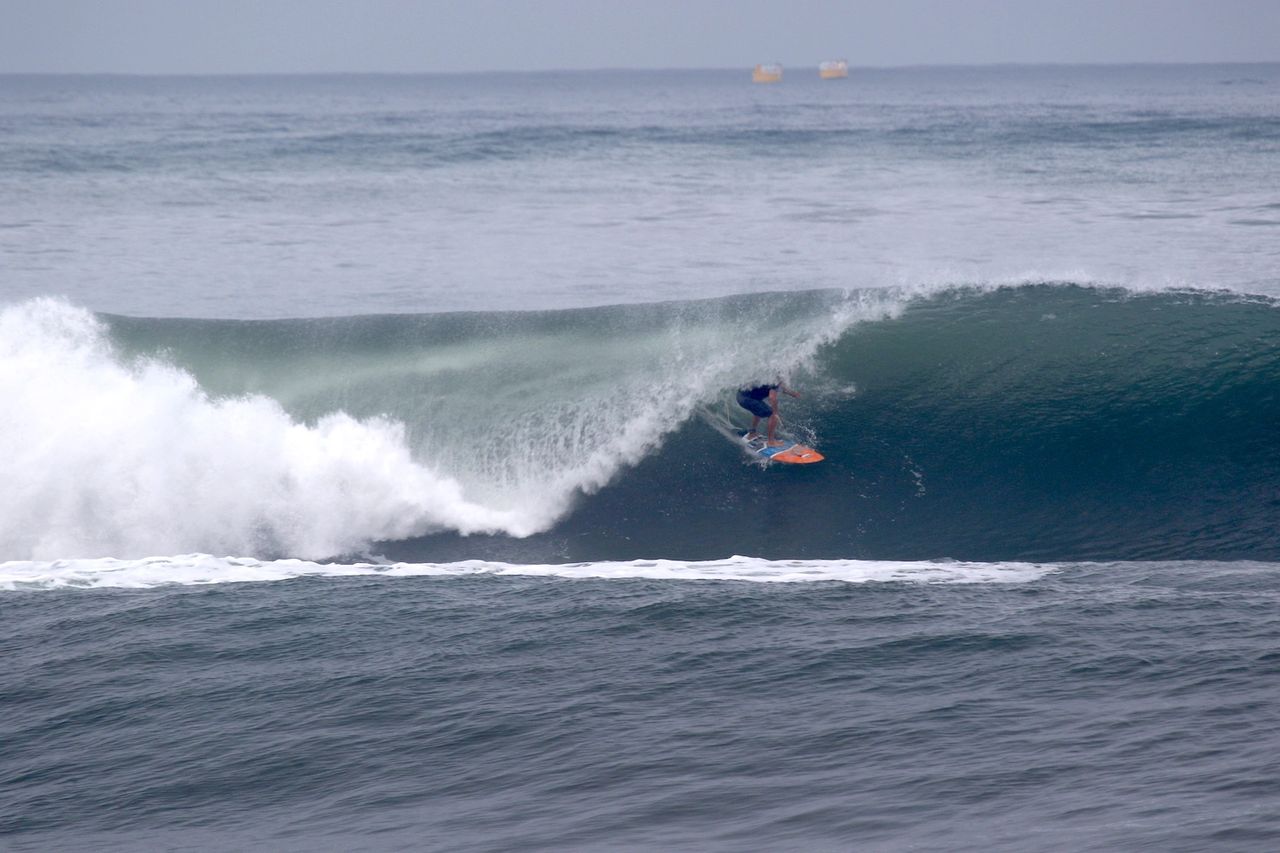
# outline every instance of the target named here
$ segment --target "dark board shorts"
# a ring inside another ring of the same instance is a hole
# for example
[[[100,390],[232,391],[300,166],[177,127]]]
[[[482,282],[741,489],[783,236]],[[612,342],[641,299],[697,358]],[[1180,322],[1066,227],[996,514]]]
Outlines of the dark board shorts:
[[[772,408],[763,400],[756,399],[747,395],[745,391],[739,390],[737,394],[737,401],[739,405],[754,415],[763,418],[769,418],[773,413]]]

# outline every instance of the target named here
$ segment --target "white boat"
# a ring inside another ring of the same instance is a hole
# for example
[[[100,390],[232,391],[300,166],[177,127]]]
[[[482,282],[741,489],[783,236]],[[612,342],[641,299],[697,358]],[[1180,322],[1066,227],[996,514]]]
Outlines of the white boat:
[[[819,74],[821,79],[839,79],[848,77],[848,64],[846,60],[842,59],[836,60],[828,60],[819,64]]]

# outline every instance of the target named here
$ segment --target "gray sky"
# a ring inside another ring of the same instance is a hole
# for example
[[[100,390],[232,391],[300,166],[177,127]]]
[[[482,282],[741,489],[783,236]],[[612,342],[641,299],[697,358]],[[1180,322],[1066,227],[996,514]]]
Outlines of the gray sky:
[[[846,57],[853,66],[1022,62],[1167,62],[1280,61],[1280,0],[751,0],[0,0],[0,72],[230,73],[356,71],[407,72],[599,68],[732,67],[772,61],[810,66],[825,58]]]

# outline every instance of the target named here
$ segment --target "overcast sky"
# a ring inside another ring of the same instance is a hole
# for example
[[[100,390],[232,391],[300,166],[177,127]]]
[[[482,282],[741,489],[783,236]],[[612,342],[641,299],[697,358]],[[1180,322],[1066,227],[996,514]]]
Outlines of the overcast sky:
[[[244,73],[253,72],[431,72],[603,68],[742,67],[765,61],[808,66],[827,58],[846,57],[853,66],[972,63],[1059,63],[1280,61],[1280,0],[682,0],[0,0],[0,72]]]

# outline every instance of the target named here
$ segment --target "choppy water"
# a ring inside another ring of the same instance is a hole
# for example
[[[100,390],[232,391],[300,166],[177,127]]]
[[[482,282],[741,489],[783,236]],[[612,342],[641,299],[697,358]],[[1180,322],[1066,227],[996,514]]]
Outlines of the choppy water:
[[[1277,842],[1276,594],[1280,568],[1280,287],[1277,65],[1118,68],[911,69],[755,88],[731,72],[432,77],[198,78],[0,77],[0,611],[7,667],[1,683],[0,844],[21,849],[1050,849],[1273,850]],[[760,466],[732,441],[735,387],[782,372],[805,396],[784,402],[784,427],[828,456],[819,466]]]
[[[1280,600],[1275,563],[1124,563],[988,570],[959,566],[885,582],[751,583],[654,579],[545,579],[525,577],[320,577],[262,583],[6,593],[0,601],[5,623],[24,626],[10,644],[1,830],[10,849],[557,850],[569,849],[1266,850],[1280,839],[1274,760]]]
[[[740,71],[450,76],[175,78],[5,76],[0,82],[0,247],[6,266],[5,292],[15,297],[60,293],[91,309],[147,316],[273,317],[569,307],[716,296],[758,291],[1039,279],[1280,291],[1277,263],[1280,65],[864,70],[843,83],[796,76],[781,86],[745,86]]]

